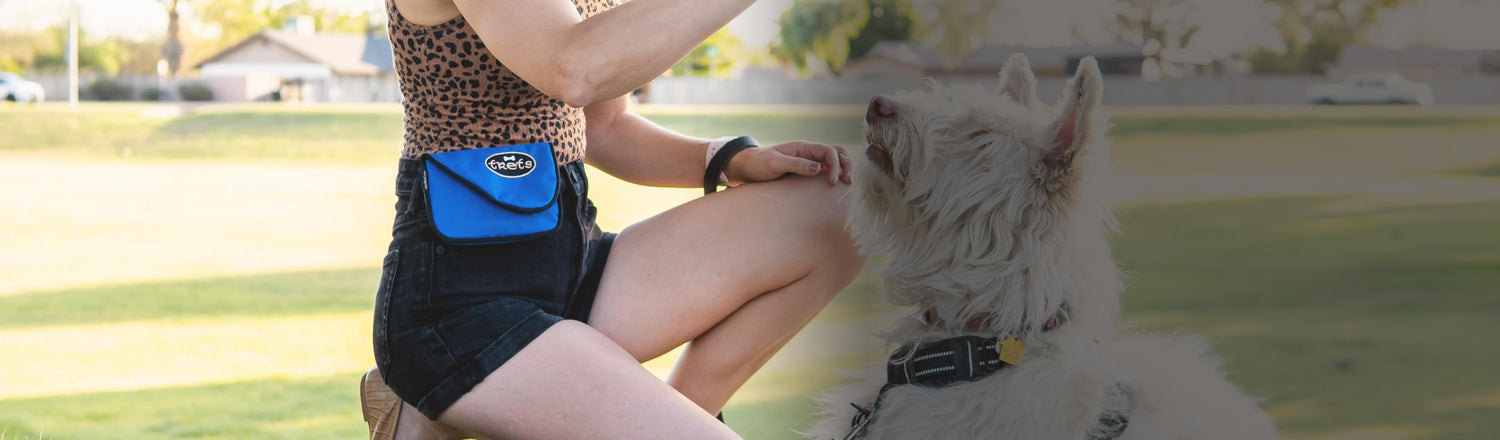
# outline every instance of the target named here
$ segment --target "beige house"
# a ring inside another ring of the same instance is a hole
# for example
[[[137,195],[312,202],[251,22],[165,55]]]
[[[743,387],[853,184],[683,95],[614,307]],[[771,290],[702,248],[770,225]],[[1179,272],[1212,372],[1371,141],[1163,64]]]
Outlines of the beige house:
[[[284,30],[264,30],[196,65],[202,78],[213,90],[215,101],[228,102],[279,101],[302,102],[399,102],[400,97],[389,40],[384,34],[314,33],[310,26],[290,24]]]

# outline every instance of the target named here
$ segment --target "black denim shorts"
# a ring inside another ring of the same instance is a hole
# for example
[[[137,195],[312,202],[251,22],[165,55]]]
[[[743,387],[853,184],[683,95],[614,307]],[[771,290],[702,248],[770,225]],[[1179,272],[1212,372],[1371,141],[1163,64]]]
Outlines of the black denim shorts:
[[[377,367],[396,394],[431,419],[436,419],[442,412],[557,321],[568,318],[586,323],[614,235],[601,232],[595,223],[596,209],[587,197],[587,182],[582,163],[575,162],[559,167],[561,217],[560,227],[539,237],[520,242],[491,245],[455,245],[442,242],[431,228],[421,190],[421,161],[402,158],[397,179],[397,211],[391,244],[384,260],[376,298],[373,338]]]

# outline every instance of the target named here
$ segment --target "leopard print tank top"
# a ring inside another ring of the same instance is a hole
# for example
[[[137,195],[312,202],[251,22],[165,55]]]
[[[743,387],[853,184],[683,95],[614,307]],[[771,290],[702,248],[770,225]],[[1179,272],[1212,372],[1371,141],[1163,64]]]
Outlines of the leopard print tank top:
[[[388,26],[394,58],[394,65],[402,95],[404,131],[402,156],[415,158],[427,153],[539,142],[552,144],[556,163],[560,165],[583,159],[585,151],[585,122],[583,112],[545,94],[523,80],[492,56],[473,29],[461,15],[439,25],[425,26],[406,21],[391,0],[387,0]],[[580,15],[586,19],[615,5],[617,0],[573,0]]]

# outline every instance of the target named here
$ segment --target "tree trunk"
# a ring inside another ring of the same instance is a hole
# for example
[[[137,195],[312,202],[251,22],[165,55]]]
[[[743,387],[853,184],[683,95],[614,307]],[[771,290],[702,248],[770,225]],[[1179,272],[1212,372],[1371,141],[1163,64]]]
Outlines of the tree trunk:
[[[167,63],[168,69],[168,78],[166,82],[166,90],[162,90],[162,96],[168,100],[175,101],[179,99],[176,87],[176,78],[181,67],[183,48],[180,36],[180,24],[178,8],[179,0],[167,0],[168,23],[166,39],[163,45],[162,54]]]

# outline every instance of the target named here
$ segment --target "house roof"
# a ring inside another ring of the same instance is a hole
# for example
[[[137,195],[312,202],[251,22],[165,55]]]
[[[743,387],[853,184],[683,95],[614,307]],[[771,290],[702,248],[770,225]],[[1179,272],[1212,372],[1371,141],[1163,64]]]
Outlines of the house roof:
[[[394,65],[390,42],[387,36],[375,34],[335,33],[329,32],[307,35],[275,30],[265,30],[199,63],[198,67],[220,60],[252,43],[265,42],[278,45],[312,62],[328,66],[334,73],[347,74],[369,74],[394,71]]]

